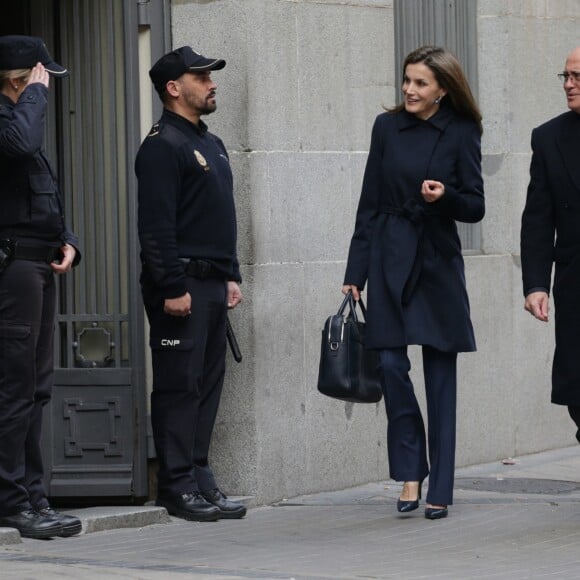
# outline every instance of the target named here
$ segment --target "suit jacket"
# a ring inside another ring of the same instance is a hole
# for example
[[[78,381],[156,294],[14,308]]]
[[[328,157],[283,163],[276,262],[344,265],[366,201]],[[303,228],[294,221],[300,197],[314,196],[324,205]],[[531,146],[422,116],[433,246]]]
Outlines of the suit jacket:
[[[522,216],[521,243],[522,272],[524,295],[533,290],[542,288],[550,292],[552,267],[555,262],[553,293],[555,308],[556,345],[552,377],[552,403],[580,406],[580,309],[578,305],[578,295],[580,287],[580,114],[569,111],[532,130],[532,158],[530,168],[530,177],[525,208]]]
[[[370,148],[344,282],[363,288],[368,280],[368,294],[367,347],[377,349],[389,348],[412,344],[428,345],[443,351],[455,352],[476,350],[465,283],[464,266],[455,220],[475,223],[484,216],[484,204],[479,130],[475,123],[458,116],[451,107],[443,106],[426,122],[405,111],[380,114],[374,124]],[[441,181],[445,186],[445,193],[437,202],[426,204],[420,194],[422,182],[427,178]]]

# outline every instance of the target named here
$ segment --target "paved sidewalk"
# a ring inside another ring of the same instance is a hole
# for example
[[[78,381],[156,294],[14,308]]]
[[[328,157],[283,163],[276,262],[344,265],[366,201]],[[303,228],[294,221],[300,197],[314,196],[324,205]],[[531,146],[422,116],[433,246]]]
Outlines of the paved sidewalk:
[[[101,513],[79,511],[85,530],[80,536],[43,541],[25,539],[18,543],[0,546],[0,578],[5,579],[154,579],[238,580],[251,579],[339,580],[344,579],[493,579],[580,578],[580,446],[517,458],[512,466],[497,462],[457,470],[456,502],[446,520],[427,521],[420,510],[402,517],[393,507],[402,486],[390,480],[345,490],[299,497],[272,506],[250,509],[245,519],[209,523],[188,523],[168,516],[157,508],[125,508],[125,514],[116,513],[116,525],[112,516],[116,508],[98,508]],[[4,529],[1,535],[15,533]]]

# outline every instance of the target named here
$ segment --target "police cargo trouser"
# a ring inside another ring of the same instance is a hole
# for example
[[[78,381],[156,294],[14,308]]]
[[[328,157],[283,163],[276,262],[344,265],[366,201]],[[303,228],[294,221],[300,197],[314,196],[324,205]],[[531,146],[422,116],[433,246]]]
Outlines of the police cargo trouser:
[[[191,315],[184,317],[171,316],[163,311],[164,301],[145,305],[150,325],[150,344],[152,352],[153,378],[153,388],[151,396],[151,421],[159,467],[158,472],[158,494],[180,494],[196,491],[205,491],[217,487],[214,477],[208,462],[208,452],[222,389],[225,371],[227,287],[226,281],[214,278],[202,279],[187,277],[188,290],[192,298]]]
[[[53,370],[53,340],[56,299],[54,273],[47,262],[15,259],[0,276],[0,515],[11,515],[32,507],[41,508],[48,505],[42,480],[43,472],[40,444],[43,406],[49,401],[52,386]]]

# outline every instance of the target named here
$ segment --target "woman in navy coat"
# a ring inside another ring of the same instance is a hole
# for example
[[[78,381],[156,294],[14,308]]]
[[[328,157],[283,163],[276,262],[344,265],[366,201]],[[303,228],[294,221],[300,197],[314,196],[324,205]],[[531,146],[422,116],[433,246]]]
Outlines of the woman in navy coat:
[[[409,54],[404,61],[403,104],[378,116],[373,127],[370,148],[345,275],[343,292],[352,291],[356,300],[368,282],[367,348],[378,350],[388,422],[387,440],[391,478],[405,482],[397,507],[404,513],[418,508],[423,478],[430,474],[425,516],[432,520],[447,516],[447,506],[452,503],[455,458],[456,368],[457,352],[475,351],[475,340],[470,317],[461,247],[455,221],[474,223],[482,219],[485,211],[481,163],[481,116],[459,63],[453,55],[442,48],[422,47]],[[409,376],[408,345],[422,345],[428,416],[428,460],[424,424]]]

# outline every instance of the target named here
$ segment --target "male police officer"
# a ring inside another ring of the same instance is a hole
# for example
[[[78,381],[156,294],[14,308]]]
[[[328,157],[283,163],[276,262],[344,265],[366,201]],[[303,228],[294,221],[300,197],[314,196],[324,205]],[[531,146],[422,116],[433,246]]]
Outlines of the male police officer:
[[[207,58],[184,46],[162,57],[150,70],[150,77],[164,105],[163,115],[142,144],[136,159],[139,204],[138,223],[142,254],[142,291],[149,322],[153,369],[153,389],[151,399],[152,426],[159,466],[157,503],[174,515],[192,521],[213,521],[220,518],[242,518],[246,512],[245,506],[230,500],[219,490],[208,462],[208,452],[224,379],[225,365],[227,308],[233,308],[243,299],[238,284],[241,280],[236,249],[236,224],[232,174],[226,150],[221,140],[209,132],[200,117],[216,110],[216,86],[210,73],[225,66],[225,60]]]
[[[69,271],[80,259],[77,239],[65,225],[56,182],[51,168],[41,149],[45,126],[49,75],[60,77],[68,75],[66,69],[54,62],[40,38],[16,35],[0,36],[0,526],[17,528],[22,536],[36,538],[73,535],[82,531],[79,518],[55,512],[48,503],[42,481],[43,471],[40,442],[43,406],[49,401],[53,374],[53,338],[56,297],[54,275]]]

